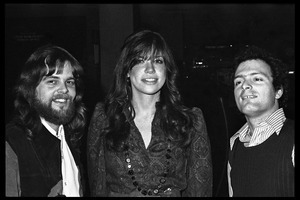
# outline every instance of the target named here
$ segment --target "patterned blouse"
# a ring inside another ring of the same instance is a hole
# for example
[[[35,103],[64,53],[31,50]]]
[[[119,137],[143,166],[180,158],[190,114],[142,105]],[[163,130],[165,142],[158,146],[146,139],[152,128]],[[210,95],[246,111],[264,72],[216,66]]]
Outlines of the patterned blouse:
[[[102,103],[98,103],[95,108],[89,127],[87,142],[87,154],[88,176],[90,187],[91,196],[120,196],[124,197],[129,196],[135,197],[140,196],[171,196],[178,197],[185,196],[189,197],[212,196],[212,168],[210,144],[205,123],[202,112],[198,107],[191,110],[196,114],[197,119],[192,130],[192,143],[185,149],[176,146],[172,140],[166,139],[159,125],[159,116],[155,114],[152,124],[152,137],[149,146],[146,148],[140,133],[133,120],[130,125],[129,150],[124,152],[118,152],[108,151],[105,146],[105,139],[103,130],[107,124],[107,119],[105,115]]]

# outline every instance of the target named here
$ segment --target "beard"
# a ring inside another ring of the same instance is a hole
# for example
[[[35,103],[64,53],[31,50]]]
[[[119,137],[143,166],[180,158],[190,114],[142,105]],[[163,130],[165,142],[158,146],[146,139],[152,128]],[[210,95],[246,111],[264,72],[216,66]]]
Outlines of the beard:
[[[39,115],[49,122],[58,125],[64,125],[70,122],[73,118],[75,114],[75,105],[73,101],[70,101],[69,105],[67,109],[63,109],[57,110],[52,108],[51,105],[51,101],[45,103],[41,101],[35,97],[33,104],[33,106]]]

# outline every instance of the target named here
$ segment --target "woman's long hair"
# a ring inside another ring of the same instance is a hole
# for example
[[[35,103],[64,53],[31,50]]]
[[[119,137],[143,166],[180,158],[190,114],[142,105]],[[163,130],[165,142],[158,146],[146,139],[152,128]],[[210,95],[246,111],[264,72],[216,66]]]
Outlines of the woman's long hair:
[[[133,120],[135,115],[134,109],[131,103],[132,97],[132,89],[129,81],[127,77],[128,72],[137,64],[139,56],[145,56],[151,53],[153,57],[158,54],[161,53],[164,59],[166,67],[166,81],[161,90],[160,95],[160,101],[156,104],[157,112],[161,119],[160,121],[160,125],[167,137],[171,137],[180,142],[182,146],[186,146],[190,141],[189,129],[192,128],[192,112],[181,104],[181,96],[176,85],[176,79],[178,75],[178,70],[173,57],[172,53],[163,37],[159,34],[148,30],[144,30],[130,35],[126,39],[121,49],[121,54],[114,70],[114,77],[113,82],[105,101],[105,111],[109,121],[109,124],[106,130],[107,147],[116,150],[121,150],[126,147],[125,143],[130,133],[130,126],[129,121]],[[126,112],[131,114],[127,115],[126,116]]]
[[[85,113],[86,109],[82,102],[83,92],[83,87],[82,77],[84,72],[82,67],[78,61],[67,51],[60,47],[51,45],[47,45],[37,49],[27,60],[15,87],[15,92],[16,98],[14,103],[16,114],[15,120],[20,127],[23,127],[26,132],[29,139],[32,139],[38,133],[42,126],[38,112],[34,109],[33,105],[36,94],[36,88],[39,84],[44,76],[50,76],[58,70],[59,73],[63,70],[65,62],[68,61],[73,68],[73,75],[75,79],[76,89],[76,96],[74,100],[75,108],[75,114],[71,121],[65,125],[66,133],[66,137],[70,138],[72,145],[76,145],[78,141],[82,136],[82,131],[86,122],[86,117]]]

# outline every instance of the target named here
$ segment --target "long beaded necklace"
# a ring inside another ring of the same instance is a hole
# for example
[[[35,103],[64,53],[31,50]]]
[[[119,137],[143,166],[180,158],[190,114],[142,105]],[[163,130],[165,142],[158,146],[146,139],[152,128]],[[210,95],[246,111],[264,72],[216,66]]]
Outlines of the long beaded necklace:
[[[128,149],[125,153],[125,162],[127,163],[128,173],[131,177],[132,182],[133,184],[139,192],[144,195],[158,195],[161,193],[171,192],[171,188],[168,188],[165,190],[164,191],[162,187],[166,181],[167,175],[169,172],[169,168],[171,156],[171,140],[167,138],[167,142],[168,144],[165,156],[164,172],[162,177],[160,179],[158,184],[154,189],[150,188],[142,188],[137,181],[135,175],[135,173],[132,167],[131,158],[130,160]]]

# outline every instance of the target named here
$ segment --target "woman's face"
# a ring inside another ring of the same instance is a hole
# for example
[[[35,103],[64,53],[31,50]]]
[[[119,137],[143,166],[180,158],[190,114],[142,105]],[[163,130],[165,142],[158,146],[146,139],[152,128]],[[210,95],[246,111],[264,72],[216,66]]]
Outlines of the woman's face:
[[[132,90],[133,95],[138,94],[153,95],[159,93],[166,80],[166,70],[165,61],[162,55],[163,54],[158,54],[154,56],[153,56],[149,54],[147,57],[139,57],[138,60],[137,64],[133,66],[133,68],[129,71],[128,76],[130,79]]]

